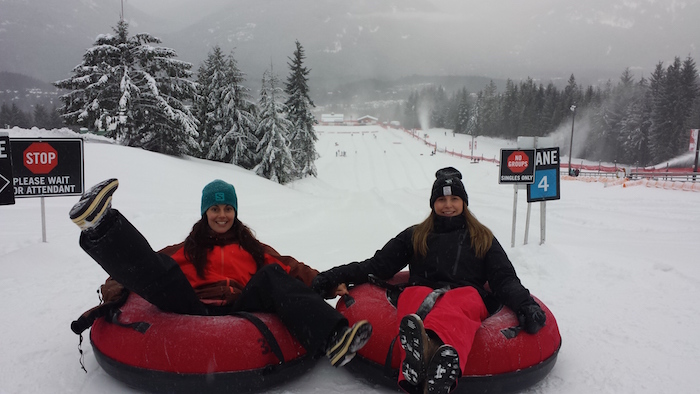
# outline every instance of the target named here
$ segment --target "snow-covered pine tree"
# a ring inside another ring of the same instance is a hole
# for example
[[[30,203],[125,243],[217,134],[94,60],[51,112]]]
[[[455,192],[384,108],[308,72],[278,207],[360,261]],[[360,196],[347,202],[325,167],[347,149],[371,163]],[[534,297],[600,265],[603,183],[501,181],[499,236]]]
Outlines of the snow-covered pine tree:
[[[481,116],[483,104],[483,93],[481,90],[478,94],[473,106],[470,108],[470,112],[469,119],[466,126],[466,134],[471,135],[475,137],[482,135],[482,121]]]
[[[642,78],[635,86],[633,100],[627,108],[625,115],[620,124],[620,137],[623,153],[620,159],[621,162],[634,164],[644,166],[651,164],[649,160],[648,137],[649,127],[651,123],[650,115],[651,109],[651,98],[648,91],[649,89],[646,79]]]
[[[667,108],[668,104],[666,84],[666,71],[664,70],[662,62],[658,62],[654,70],[650,76],[650,92],[652,104],[651,123],[649,134],[649,146],[651,154],[651,159],[653,163],[658,163],[664,160],[669,159],[672,155],[668,148],[669,137],[668,132],[671,128],[671,123],[667,115],[670,111]]]
[[[249,89],[244,86],[244,75],[238,68],[233,55],[224,56],[218,44],[212,50],[198,71],[198,96],[195,105],[197,117],[200,123],[199,133],[200,157],[223,162],[228,162],[250,168],[254,165],[254,155],[257,142],[254,133],[256,128],[255,105],[250,99]]]
[[[304,50],[299,41],[295,41],[296,47],[293,58],[289,58],[290,73],[285,84],[287,119],[291,122],[290,137],[290,148],[295,165],[298,171],[297,177],[316,176],[317,171],[314,163],[318,156],[315,146],[317,139],[314,129],[316,120],[310,109],[315,106],[309,95],[308,79],[309,69],[304,66],[303,62],[305,58]]]
[[[257,146],[257,150],[260,160],[254,169],[256,174],[282,184],[292,181],[297,173],[287,137],[293,124],[284,117],[285,105],[280,100],[283,93],[282,89],[278,87],[279,83],[278,79],[271,69],[264,71],[258,106],[259,110],[258,129],[256,134],[260,140]]]
[[[26,113],[20,109],[14,101],[13,101],[11,105],[7,105],[4,101],[0,109],[0,128],[11,127],[16,126],[22,128],[29,128],[32,126],[31,113]]]
[[[635,92],[635,83],[631,72],[628,68],[623,71],[617,84],[613,89],[610,97],[603,107],[603,113],[599,146],[601,154],[601,158],[607,160],[611,158],[614,160],[622,160],[624,151],[623,146],[625,137],[621,133],[623,119],[633,101]]]
[[[491,137],[499,136],[498,124],[501,118],[501,101],[494,81],[492,79],[489,84],[484,89],[481,103],[480,103],[478,123],[479,135],[493,136]]]
[[[459,102],[455,130],[456,133],[467,133],[469,120],[471,116],[471,110],[469,100],[469,95],[465,86],[459,91],[458,96]]]
[[[116,138],[121,143],[167,154],[178,155],[191,153],[196,147],[197,125],[194,117],[184,103],[194,98],[196,84],[188,79],[191,75],[192,64],[174,59],[177,55],[174,50],[152,45],[162,43],[159,39],[149,34],[143,33],[129,37],[127,21],[120,20],[114,30],[114,34],[98,35],[93,47],[86,51],[80,64],[74,68],[72,77],[53,83],[57,87],[71,91],[60,98],[64,105],[60,109],[66,122],[105,131],[107,136]]]
[[[514,81],[509,78],[506,82],[506,86],[503,95],[501,112],[502,110],[502,118],[500,128],[500,133],[507,138],[515,138],[519,135],[525,135],[519,126],[520,126],[519,122],[521,115],[520,111],[522,106],[521,93]]]
[[[405,128],[412,129],[419,128],[420,126],[418,118],[418,101],[419,99],[418,92],[414,90],[410,94],[408,99],[405,103],[403,111],[403,121],[402,123]]]

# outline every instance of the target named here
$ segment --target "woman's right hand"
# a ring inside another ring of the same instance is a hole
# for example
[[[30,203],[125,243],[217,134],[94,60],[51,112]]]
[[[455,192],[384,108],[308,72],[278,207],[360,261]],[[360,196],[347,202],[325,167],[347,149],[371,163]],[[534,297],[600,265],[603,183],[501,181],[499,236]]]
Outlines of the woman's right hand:
[[[314,291],[321,295],[325,298],[330,299],[334,298],[337,296],[341,296],[348,293],[347,286],[344,284],[339,284],[331,279],[331,276],[323,273],[319,273],[312,281],[311,287]]]
[[[349,294],[346,284],[343,283],[343,284],[338,285],[336,289],[335,290],[334,297],[331,298],[333,298],[336,296],[341,296],[341,297],[347,294]]]

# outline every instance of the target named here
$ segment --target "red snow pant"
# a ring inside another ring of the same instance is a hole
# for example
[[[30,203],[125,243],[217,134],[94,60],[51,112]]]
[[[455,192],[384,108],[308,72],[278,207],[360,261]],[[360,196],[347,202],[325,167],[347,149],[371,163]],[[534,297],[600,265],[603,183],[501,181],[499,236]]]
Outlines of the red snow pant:
[[[488,317],[488,311],[478,291],[472,287],[460,287],[448,291],[440,297],[423,321],[425,329],[432,331],[446,344],[453,346],[459,355],[460,368],[463,372],[477,331],[481,325],[482,321]],[[397,307],[397,313],[398,317],[396,330],[398,333],[398,326],[402,317],[416,312],[425,298],[432,292],[432,288],[421,286],[412,286],[406,288],[399,297]],[[403,347],[400,351],[402,364],[406,356]],[[399,376],[399,382],[405,380],[401,370]]]

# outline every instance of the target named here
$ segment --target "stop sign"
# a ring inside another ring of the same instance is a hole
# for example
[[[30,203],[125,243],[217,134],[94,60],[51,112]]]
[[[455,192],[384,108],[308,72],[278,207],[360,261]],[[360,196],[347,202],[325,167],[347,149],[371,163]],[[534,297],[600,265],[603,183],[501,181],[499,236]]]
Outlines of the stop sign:
[[[514,173],[521,173],[527,169],[529,165],[529,160],[528,156],[525,152],[521,151],[515,151],[508,156],[506,165],[508,169]]]
[[[47,174],[53,170],[58,163],[58,157],[57,152],[49,143],[43,142],[33,142],[23,153],[23,165],[34,174]]]

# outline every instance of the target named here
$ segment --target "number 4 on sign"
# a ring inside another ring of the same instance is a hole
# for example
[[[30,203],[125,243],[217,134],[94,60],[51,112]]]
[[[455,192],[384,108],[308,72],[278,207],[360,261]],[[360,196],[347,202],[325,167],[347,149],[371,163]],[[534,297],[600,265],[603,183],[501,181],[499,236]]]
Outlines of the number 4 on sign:
[[[546,176],[544,176],[540,181],[537,186],[539,189],[543,189],[544,194],[545,193],[548,191],[549,185],[547,179],[549,178]]]

